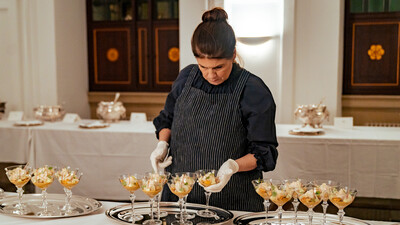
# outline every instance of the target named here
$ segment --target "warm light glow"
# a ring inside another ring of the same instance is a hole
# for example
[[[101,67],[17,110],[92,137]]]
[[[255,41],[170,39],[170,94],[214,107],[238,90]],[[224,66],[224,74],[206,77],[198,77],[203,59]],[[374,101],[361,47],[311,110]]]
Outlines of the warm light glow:
[[[279,37],[281,32],[282,26],[281,16],[283,9],[283,0],[245,0],[247,1],[239,0],[225,0],[224,6],[229,16],[229,22],[233,28],[237,37]]]

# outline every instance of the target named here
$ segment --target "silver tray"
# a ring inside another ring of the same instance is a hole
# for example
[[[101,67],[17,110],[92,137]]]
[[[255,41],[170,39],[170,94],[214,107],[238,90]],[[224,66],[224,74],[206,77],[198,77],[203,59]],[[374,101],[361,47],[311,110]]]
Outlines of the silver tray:
[[[256,213],[252,213],[246,214],[239,216],[234,219],[234,224],[241,225],[250,225],[259,224],[265,222],[265,218],[266,212],[258,212]],[[349,217],[344,217],[343,221],[343,225],[371,225],[371,224],[361,220],[356,219]],[[284,212],[282,216],[282,224],[294,224],[294,212]],[[268,223],[271,223],[271,225],[279,224],[278,214],[274,211],[268,213]],[[339,220],[338,215],[330,214],[326,214],[327,224],[332,224],[339,225]],[[305,212],[298,212],[298,224],[308,224],[308,214]],[[315,224],[323,224],[323,213],[314,213],[312,223]]]
[[[210,206],[209,209],[217,213],[217,217],[213,218],[204,218],[196,215],[196,218],[189,220],[195,224],[202,222],[207,222],[211,224],[232,224],[233,215],[230,211],[215,207]],[[125,204],[114,207],[110,209],[105,212],[106,216],[120,223],[131,223],[126,218],[126,213],[131,214],[131,204]],[[169,224],[176,220],[175,215],[180,213],[178,202],[160,202],[160,210],[168,212],[168,216],[163,218],[159,218],[163,221],[163,224]],[[146,220],[150,219],[150,210],[149,203],[135,203],[135,214],[140,214],[144,216],[144,220],[136,221],[136,224],[142,224]],[[205,209],[205,205],[187,203],[187,213],[195,213],[199,210]]]
[[[60,209],[64,206],[65,202],[65,194],[47,194],[48,210],[52,213],[48,216],[38,216],[39,211],[40,213],[44,209],[40,207],[42,203],[42,199],[41,194],[24,194],[22,199],[22,203],[24,206],[25,214],[21,215],[13,213],[13,209],[18,202],[18,196],[11,196],[0,199],[0,213],[2,214],[20,217],[31,218],[52,218],[69,217],[85,215],[94,212],[98,210],[102,207],[102,204],[94,199],[83,197],[77,195],[73,195],[70,203],[72,207],[72,214],[67,215]]]

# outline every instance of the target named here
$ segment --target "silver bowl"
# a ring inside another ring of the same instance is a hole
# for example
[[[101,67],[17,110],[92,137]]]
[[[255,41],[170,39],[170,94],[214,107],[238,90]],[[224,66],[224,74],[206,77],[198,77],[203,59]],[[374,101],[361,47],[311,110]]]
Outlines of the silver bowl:
[[[123,102],[109,102],[101,101],[98,105],[96,111],[98,118],[102,119],[103,121],[108,123],[113,122],[117,122],[121,119],[125,118],[126,114],[126,110],[122,103]]]
[[[64,109],[59,105],[51,106],[41,105],[39,106],[34,108],[34,115],[36,119],[43,121],[50,121],[52,122],[57,121],[62,119],[65,113]]]
[[[294,113],[296,119],[299,119],[302,123],[302,127],[304,127],[308,125],[312,127],[313,128],[322,128],[322,124],[324,121],[329,119],[329,111],[328,111],[326,106],[321,104],[312,104],[308,105],[301,105],[297,107]]]

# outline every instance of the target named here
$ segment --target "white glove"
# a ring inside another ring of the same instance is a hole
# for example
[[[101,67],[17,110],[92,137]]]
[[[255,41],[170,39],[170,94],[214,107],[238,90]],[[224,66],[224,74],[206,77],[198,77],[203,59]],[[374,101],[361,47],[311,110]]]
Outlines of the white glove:
[[[162,169],[163,169],[169,166],[172,162],[172,156],[169,156],[166,160],[165,158],[168,152],[168,148],[169,146],[167,142],[165,141],[159,141],[155,150],[151,153],[150,158],[151,163],[154,171],[157,173]]]
[[[217,177],[219,178],[220,182],[214,185],[204,188],[205,191],[214,193],[219,192],[223,189],[230,179],[232,175],[236,173],[239,169],[239,165],[233,160],[231,159],[229,159],[223,163],[218,172]]]

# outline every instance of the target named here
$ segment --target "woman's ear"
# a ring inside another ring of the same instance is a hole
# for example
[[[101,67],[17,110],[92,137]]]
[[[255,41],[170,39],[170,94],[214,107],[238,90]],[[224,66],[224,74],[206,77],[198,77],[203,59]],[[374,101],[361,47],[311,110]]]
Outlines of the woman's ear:
[[[235,47],[233,54],[233,59],[232,57],[233,62],[235,62],[236,56],[236,49]]]

